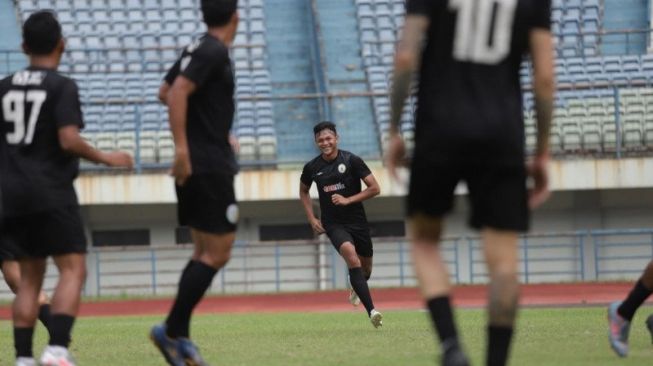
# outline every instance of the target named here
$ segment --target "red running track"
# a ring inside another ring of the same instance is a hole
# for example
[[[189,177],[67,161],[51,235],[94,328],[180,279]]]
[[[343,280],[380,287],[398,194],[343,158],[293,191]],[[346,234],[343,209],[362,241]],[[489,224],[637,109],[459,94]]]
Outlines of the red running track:
[[[324,291],[320,292],[293,293],[262,295],[212,296],[203,299],[197,311],[201,313],[241,313],[252,312],[265,313],[288,312],[316,312],[349,311],[353,308],[348,302],[348,291]],[[575,283],[573,284],[547,284],[523,285],[521,289],[521,305],[526,306],[561,307],[591,305],[604,305],[612,301],[624,298],[634,283]],[[167,313],[171,305],[172,298],[167,299],[103,301],[83,303],[80,316],[152,315],[161,315]],[[422,308],[422,301],[416,288],[400,288],[398,289],[373,289],[372,292],[376,307],[382,310],[414,310]],[[473,308],[485,306],[487,287],[479,285],[455,286],[453,296],[454,302],[457,306]],[[9,306],[0,307],[0,319],[8,319],[10,314]]]

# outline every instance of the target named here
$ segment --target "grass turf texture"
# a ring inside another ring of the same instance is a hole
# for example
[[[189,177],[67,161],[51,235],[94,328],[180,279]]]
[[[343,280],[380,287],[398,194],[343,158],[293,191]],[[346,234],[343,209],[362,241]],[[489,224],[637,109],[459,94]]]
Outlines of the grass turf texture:
[[[214,365],[375,365],[436,365],[437,354],[428,318],[424,312],[386,312],[383,329],[374,329],[362,312],[347,313],[200,315],[195,317],[191,331],[206,359]],[[528,309],[521,311],[511,365],[558,365],[562,366],[589,365],[647,365],[653,358],[653,345],[643,322],[653,309],[649,307],[640,310],[634,320],[630,339],[631,349],[629,358],[620,361],[612,352],[607,341],[606,312],[605,308]],[[80,365],[163,365],[164,361],[147,337],[150,326],[162,320],[162,317],[107,317],[103,318],[81,318],[75,325],[72,349]],[[485,343],[484,312],[480,310],[461,310],[456,313],[463,338],[474,365],[482,365]],[[0,365],[13,365],[13,352],[10,323],[3,320],[0,324]],[[35,353],[40,354],[46,339],[46,331],[39,325],[35,341]]]

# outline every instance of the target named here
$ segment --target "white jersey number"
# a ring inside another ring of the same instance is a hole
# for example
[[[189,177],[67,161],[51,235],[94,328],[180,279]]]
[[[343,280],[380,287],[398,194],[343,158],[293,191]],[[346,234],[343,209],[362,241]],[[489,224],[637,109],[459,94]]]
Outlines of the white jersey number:
[[[13,132],[8,132],[6,138],[8,143],[12,145],[17,145],[22,143],[29,145],[33,140],[36,124],[43,104],[46,99],[47,95],[46,91],[40,90],[32,90],[25,92],[24,91],[10,90],[2,99],[2,108],[5,121],[13,123],[14,127]],[[26,114],[26,103],[32,103],[31,111],[27,125],[25,124]]]
[[[457,19],[455,33],[453,53],[455,60],[485,64],[496,64],[502,61],[509,54],[512,34],[512,27],[518,0],[449,0],[449,9],[457,12]]]

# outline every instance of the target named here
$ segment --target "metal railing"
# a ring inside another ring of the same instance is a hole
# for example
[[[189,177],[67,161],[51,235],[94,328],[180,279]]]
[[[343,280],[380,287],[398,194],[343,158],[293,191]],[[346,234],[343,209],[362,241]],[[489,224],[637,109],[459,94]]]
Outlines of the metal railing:
[[[631,280],[638,277],[649,261],[653,259],[653,229],[624,229],[620,230],[597,230],[523,235],[520,239],[520,276],[523,283]],[[348,288],[348,271],[344,262],[328,242],[322,241],[295,241],[291,242],[237,242],[232,252],[232,259],[216,278],[210,290],[214,293],[250,293],[296,291],[313,291]],[[84,292],[85,296],[140,295],[158,295],[175,293],[181,270],[192,253],[192,244],[164,247],[149,247],[91,248],[87,257],[88,275]],[[409,253],[409,242],[406,238],[374,239],[374,266],[371,287],[394,287],[415,286],[417,282]],[[454,284],[485,283],[488,279],[482,256],[482,247],[479,237],[462,236],[443,239],[442,254]],[[57,276],[54,266],[50,263],[44,287],[48,292],[53,289]],[[11,297],[9,290],[0,281],[0,298]]]

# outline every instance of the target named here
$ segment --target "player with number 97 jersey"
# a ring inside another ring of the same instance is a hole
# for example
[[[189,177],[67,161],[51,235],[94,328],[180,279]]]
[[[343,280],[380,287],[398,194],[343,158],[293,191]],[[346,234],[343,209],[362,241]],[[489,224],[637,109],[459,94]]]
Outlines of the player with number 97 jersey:
[[[37,213],[68,206],[77,206],[78,202],[73,186],[73,181],[78,174],[79,158],[64,151],[60,146],[58,135],[59,128],[70,125],[84,126],[78,92],[78,88],[75,82],[52,69],[31,66],[26,69],[15,73],[0,81],[0,99],[2,106],[0,118],[0,146],[4,149],[1,169],[5,216],[16,216]]]

